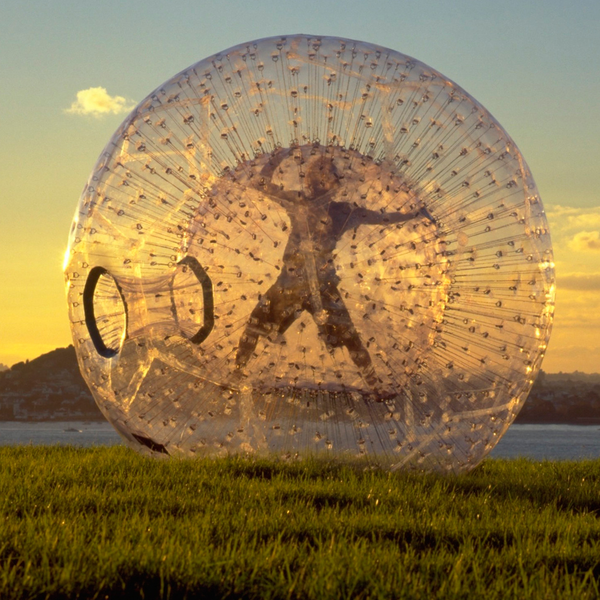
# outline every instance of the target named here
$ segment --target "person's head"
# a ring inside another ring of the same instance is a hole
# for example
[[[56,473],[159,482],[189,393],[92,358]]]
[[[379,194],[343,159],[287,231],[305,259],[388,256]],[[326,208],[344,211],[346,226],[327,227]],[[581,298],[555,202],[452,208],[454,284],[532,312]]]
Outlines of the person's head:
[[[339,176],[331,157],[325,156],[321,156],[310,162],[307,168],[304,180],[308,197],[317,198],[329,192],[339,185]]]

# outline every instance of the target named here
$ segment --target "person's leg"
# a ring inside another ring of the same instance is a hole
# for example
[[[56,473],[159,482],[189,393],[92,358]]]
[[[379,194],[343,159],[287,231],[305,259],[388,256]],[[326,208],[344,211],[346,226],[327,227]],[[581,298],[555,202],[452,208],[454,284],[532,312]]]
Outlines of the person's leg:
[[[255,350],[260,337],[265,337],[275,331],[279,334],[283,334],[295,320],[301,308],[302,302],[297,292],[289,289],[285,282],[278,279],[265,294],[251,313],[248,323],[240,339],[235,361],[237,369],[245,367]]]
[[[259,337],[268,335],[275,324],[272,306],[272,301],[273,297],[277,292],[277,284],[274,284],[267,292],[256,305],[251,314],[240,340],[235,361],[237,369],[244,367],[247,363],[252,355],[258,343]]]
[[[364,346],[358,332],[353,323],[350,315],[336,286],[330,284],[322,293],[322,299],[323,307],[327,315],[327,319],[321,329],[328,347],[332,349],[344,346],[348,349],[351,358],[360,371],[362,376],[369,387],[375,388],[378,382],[369,352]]]

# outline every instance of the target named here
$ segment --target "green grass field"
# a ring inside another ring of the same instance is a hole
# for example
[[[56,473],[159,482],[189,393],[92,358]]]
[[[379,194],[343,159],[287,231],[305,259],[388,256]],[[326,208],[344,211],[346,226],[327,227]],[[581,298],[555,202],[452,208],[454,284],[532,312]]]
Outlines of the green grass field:
[[[234,459],[186,461],[145,459],[122,447],[85,449],[29,446],[0,448],[0,598],[196,598],[600,598],[600,461],[544,462],[488,460],[469,475],[453,476],[363,471],[351,467],[316,461],[290,464],[265,460]]]

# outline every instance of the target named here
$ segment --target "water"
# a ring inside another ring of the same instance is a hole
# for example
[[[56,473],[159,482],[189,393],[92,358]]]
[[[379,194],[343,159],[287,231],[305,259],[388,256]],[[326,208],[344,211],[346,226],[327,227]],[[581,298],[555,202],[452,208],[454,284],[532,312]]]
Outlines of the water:
[[[579,425],[545,424],[526,425],[522,424],[513,424],[490,454],[491,458],[515,458],[521,456],[536,460],[579,460],[589,458],[600,458],[600,426],[596,425],[583,426]]]
[[[57,444],[64,445],[68,444],[87,447],[97,445],[109,446],[121,444],[121,438],[108,422],[0,422],[0,445],[50,445]]]
[[[490,457],[501,458],[514,458],[522,456],[535,460],[579,460],[589,458],[600,458],[600,426],[554,425],[512,425],[491,453]],[[0,422],[0,445],[50,445],[55,444],[88,447],[98,445],[109,446],[122,444],[122,440],[109,423],[105,422]]]

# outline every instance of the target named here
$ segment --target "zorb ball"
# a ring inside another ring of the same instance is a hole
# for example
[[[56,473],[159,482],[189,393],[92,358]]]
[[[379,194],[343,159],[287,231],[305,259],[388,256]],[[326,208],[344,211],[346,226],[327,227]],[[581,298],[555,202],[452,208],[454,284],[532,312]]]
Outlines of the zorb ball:
[[[99,157],[81,197],[72,226],[65,270],[71,327],[80,367],[101,411],[131,447],[153,455],[208,456],[251,453],[284,457],[327,456],[390,468],[410,468],[459,472],[474,467],[495,445],[518,413],[541,366],[553,319],[554,269],[548,226],[535,183],[518,148],[497,121],[471,96],[437,71],[398,52],[367,43],[336,38],[295,35],[245,43],[194,64],[150,93],[123,122]]]

